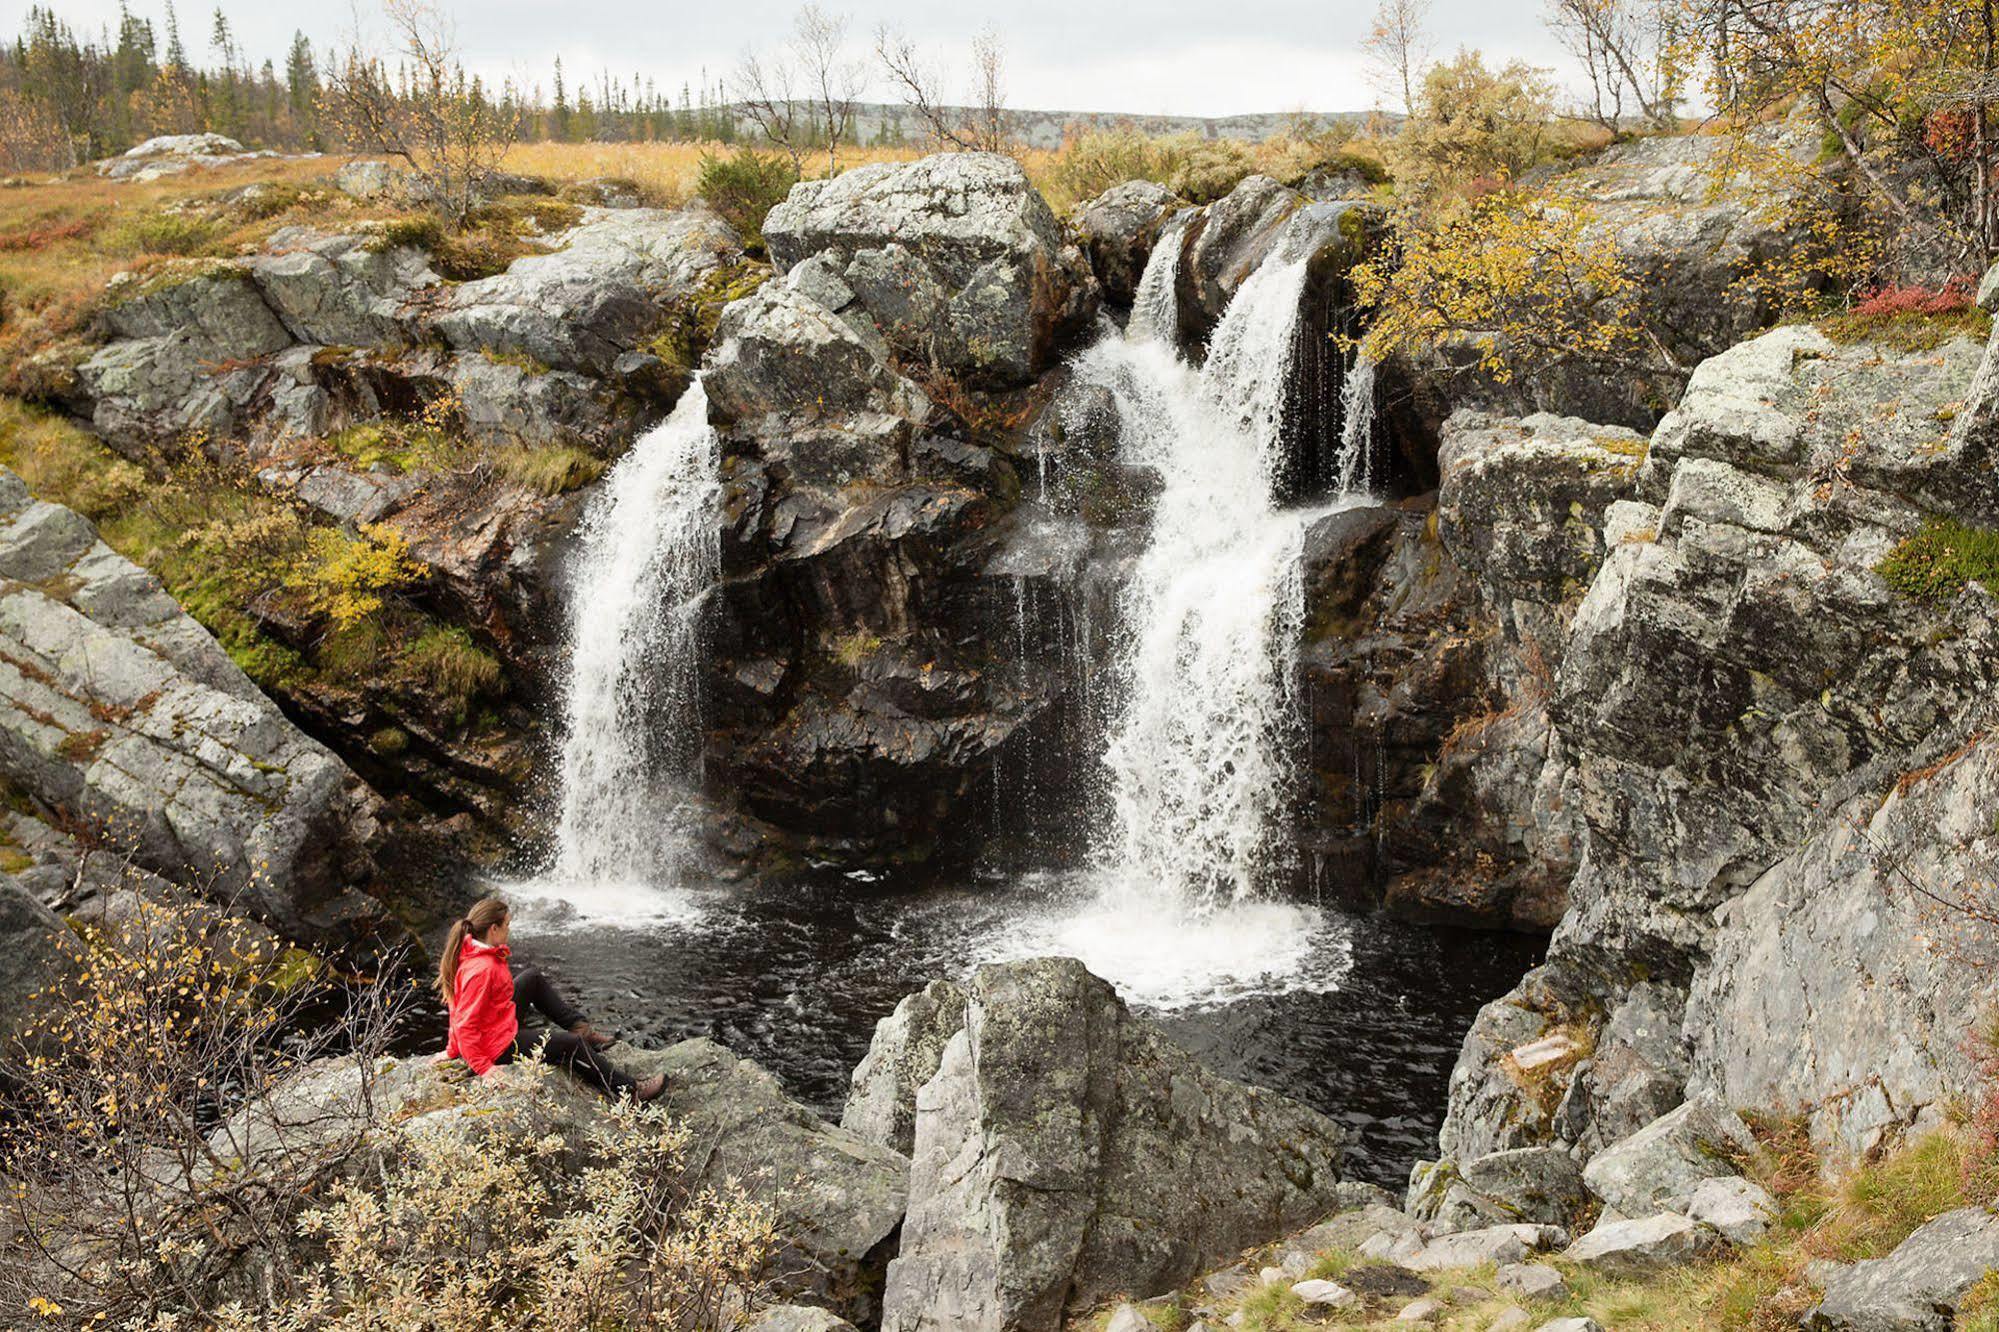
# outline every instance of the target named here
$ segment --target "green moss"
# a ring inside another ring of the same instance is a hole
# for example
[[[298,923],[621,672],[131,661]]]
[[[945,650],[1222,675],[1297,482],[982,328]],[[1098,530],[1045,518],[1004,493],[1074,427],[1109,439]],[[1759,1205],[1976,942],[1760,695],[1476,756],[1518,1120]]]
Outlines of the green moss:
[[[1939,605],[1954,598],[1968,583],[1976,581],[1999,596],[1999,530],[1969,527],[1951,520],[1935,520],[1896,547],[1876,567],[1876,572],[1896,591],[1909,599]]]
[[[552,367],[522,350],[486,347],[481,349],[481,354],[492,363],[511,367],[537,377],[552,373]]]
[[[101,247],[112,254],[190,256],[212,253],[222,235],[222,228],[205,218],[185,213],[145,212],[125,216],[100,234]]]
[[[1984,342],[1991,333],[1991,318],[1982,311],[1974,308],[1946,314],[1842,314],[1820,321],[1817,327],[1830,339],[1841,344],[1872,343],[1910,354],[1931,351],[1960,336]]]
[[[475,696],[498,691],[504,675],[498,661],[475,644],[463,626],[437,626],[423,632],[405,654],[411,671],[438,693],[446,708],[461,724]]]
[[[709,273],[694,290],[671,306],[661,326],[643,348],[674,369],[690,372],[698,367],[702,357],[713,341],[722,313],[728,305],[755,292],[773,275],[769,265],[751,260],[723,266]]]
[[[546,495],[555,495],[579,488],[599,478],[607,468],[604,460],[583,450],[568,446],[550,445],[546,446],[520,446],[502,450],[494,456],[494,466],[501,476],[530,490]]]

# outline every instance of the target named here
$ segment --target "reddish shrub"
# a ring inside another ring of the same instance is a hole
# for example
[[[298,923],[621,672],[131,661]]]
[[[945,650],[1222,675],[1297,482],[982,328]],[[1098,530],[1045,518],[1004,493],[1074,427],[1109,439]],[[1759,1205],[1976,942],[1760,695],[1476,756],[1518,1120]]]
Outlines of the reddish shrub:
[[[1936,289],[1916,285],[1880,287],[1864,294],[1859,298],[1850,313],[1860,317],[1935,316],[1958,314],[1970,309],[1974,298],[1974,285],[1971,279],[1959,276]]]

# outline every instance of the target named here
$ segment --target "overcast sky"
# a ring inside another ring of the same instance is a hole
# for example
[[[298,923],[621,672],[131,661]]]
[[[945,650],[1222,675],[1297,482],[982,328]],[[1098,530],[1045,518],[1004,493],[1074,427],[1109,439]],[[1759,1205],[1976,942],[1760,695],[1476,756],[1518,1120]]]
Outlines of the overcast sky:
[[[851,14],[857,55],[881,21],[902,27],[951,70],[966,70],[968,42],[982,22],[994,25],[1007,51],[1009,102],[1018,108],[1210,115],[1295,110],[1351,110],[1386,104],[1368,80],[1360,46],[1375,0],[1173,0],[1141,6],[1057,0],[1012,0],[974,8],[919,0],[824,0],[824,9]],[[768,46],[783,37],[797,0],[448,0],[468,62],[487,76],[512,73],[545,86],[557,55],[571,78],[609,66],[622,75],[641,74],[668,88],[727,72],[747,46]],[[1541,24],[1538,0],[1433,0],[1430,26],[1440,53],[1463,45],[1552,67],[1563,60]],[[345,0],[225,0],[224,7],[243,45],[257,58],[281,58],[295,29],[303,29],[318,48],[344,36],[353,24]],[[76,27],[94,31],[115,18],[118,0],[45,0]],[[177,8],[188,49],[206,56],[214,0],[182,0]],[[20,30],[29,0],[0,0],[9,35]],[[128,0],[134,13],[162,18],[166,0]],[[371,19],[379,0],[361,0],[362,19]],[[893,100],[882,86],[872,95]]]

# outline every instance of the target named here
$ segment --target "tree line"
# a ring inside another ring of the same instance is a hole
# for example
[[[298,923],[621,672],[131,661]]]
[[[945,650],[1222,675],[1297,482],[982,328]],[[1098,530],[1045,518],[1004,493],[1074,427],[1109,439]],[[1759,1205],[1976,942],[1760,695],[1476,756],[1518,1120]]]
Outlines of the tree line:
[[[49,6],[34,6],[14,43],[0,48],[0,171],[59,170],[122,151],[148,138],[173,134],[217,133],[255,147],[295,152],[362,148],[326,104],[343,71],[379,60],[388,87],[409,94],[427,71],[399,51],[380,58],[352,44],[316,46],[303,31],[296,32],[282,61],[255,57],[244,48],[223,8],[213,10],[205,43],[184,29],[170,0],[156,20],[121,4],[117,21],[98,33],[81,32]],[[667,88],[640,72],[623,77],[606,70],[577,79],[556,59],[549,86],[522,87],[511,79],[492,87],[454,62],[453,80],[525,139],[579,142],[665,140],[733,143],[738,123],[722,77]]]

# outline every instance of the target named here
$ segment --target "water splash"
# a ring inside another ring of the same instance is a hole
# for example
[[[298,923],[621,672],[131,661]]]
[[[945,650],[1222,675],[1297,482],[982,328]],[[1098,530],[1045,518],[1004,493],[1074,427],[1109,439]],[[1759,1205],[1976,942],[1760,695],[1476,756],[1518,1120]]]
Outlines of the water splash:
[[[719,533],[713,518],[720,493],[718,448],[698,378],[665,422],[641,437],[612,470],[583,519],[570,626],[571,651],[562,760],[562,796],[554,864],[543,889],[585,916],[646,914],[663,906],[656,884],[671,880],[688,847],[684,797],[700,759],[699,672],[702,607],[719,571]]]

